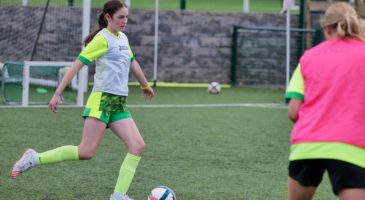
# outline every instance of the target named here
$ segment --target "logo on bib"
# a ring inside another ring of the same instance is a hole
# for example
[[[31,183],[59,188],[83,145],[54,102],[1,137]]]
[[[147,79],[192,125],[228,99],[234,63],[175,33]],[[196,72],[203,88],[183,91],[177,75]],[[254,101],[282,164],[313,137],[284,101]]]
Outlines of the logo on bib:
[[[119,46],[119,51],[128,50],[128,46],[117,45]]]

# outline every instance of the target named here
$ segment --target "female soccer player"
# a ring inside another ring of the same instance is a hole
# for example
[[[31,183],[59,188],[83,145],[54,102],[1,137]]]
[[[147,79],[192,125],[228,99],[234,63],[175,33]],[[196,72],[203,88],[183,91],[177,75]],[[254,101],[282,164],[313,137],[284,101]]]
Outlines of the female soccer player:
[[[154,97],[154,91],[149,85],[138,63],[135,59],[130,47],[127,36],[122,32],[125,28],[128,20],[128,8],[118,0],[110,0],[105,3],[103,10],[99,17],[98,23],[100,28],[86,38],[84,42],[86,47],[80,54],[56,90],[54,95],[49,103],[49,107],[52,112],[57,112],[63,90],[82,67],[95,60],[96,62],[96,70],[94,78],[94,85],[93,90],[89,97],[83,115],[84,119],[85,117],[82,141],[78,146],[64,146],[48,151],[42,153],[38,153],[31,149],[27,149],[21,158],[14,164],[11,174],[12,178],[15,178],[24,172],[38,165],[43,165],[62,162],[68,160],[85,160],[90,159],[94,156],[106,128],[110,127],[113,132],[127,145],[128,152],[121,166],[114,192],[109,199],[115,200],[131,200],[126,194],[131,183],[145,146],[144,141],[126,105],[126,99],[128,95],[128,78],[130,70],[139,82],[145,99],[150,99]]]
[[[346,3],[333,3],[325,13],[322,25],[325,33],[326,41],[307,51],[301,58],[298,66],[294,73],[286,94],[286,98],[291,99],[288,108],[289,118],[295,123],[291,135],[291,146],[288,185],[288,200],[307,200],[312,199],[325,171],[328,173],[333,191],[342,200],[356,200],[365,199],[365,75],[365,35],[363,23],[352,6]]]

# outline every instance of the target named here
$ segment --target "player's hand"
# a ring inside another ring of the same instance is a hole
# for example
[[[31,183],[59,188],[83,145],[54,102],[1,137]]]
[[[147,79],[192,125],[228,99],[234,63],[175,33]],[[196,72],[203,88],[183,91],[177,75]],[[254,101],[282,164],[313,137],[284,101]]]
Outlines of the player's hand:
[[[154,91],[153,91],[152,87],[149,87],[145,89],[142,89],[142,94],[144,99],[147,100],[151,100],[155,95]]]
[[[59,105],[62,101],[62,96],[60,95],[56,95],[57,94],[53,95],[53,96],[50,102],[49,103],[49,108],[52,112],[56,113],[58,111],[58,107]]]

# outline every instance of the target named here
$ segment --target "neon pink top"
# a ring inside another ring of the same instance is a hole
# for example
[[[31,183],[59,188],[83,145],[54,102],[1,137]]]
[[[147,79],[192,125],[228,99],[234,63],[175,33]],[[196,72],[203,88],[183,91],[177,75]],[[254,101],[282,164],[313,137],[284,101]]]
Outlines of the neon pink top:
[[[292,144],[296,144],[306,142],[341,142],[365,148],[365,42],[354,39],[336,39],[328,40],[309,50],[303,55],[300,61],[300,67],[304,82],[304,101],[300,109],[298,121],[296,122],[292,131]]]

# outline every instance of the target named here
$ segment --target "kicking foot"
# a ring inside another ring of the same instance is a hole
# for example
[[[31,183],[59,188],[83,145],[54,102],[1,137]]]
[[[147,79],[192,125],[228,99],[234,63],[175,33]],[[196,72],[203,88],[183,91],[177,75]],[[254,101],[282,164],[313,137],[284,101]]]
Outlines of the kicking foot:
[[[114,193],[114,195],[113,193],[110,197],[110,200],[134,200],[130,198],[129,197],[129,196],[125,194]]]
[[[14,165],[11,172],[11,177],[14,179],[20,175],[22,173],[30,169],[36,165],[38,163],[33,163],[32,158],[38,153],[32,149],[27,149],[22,156]]]

